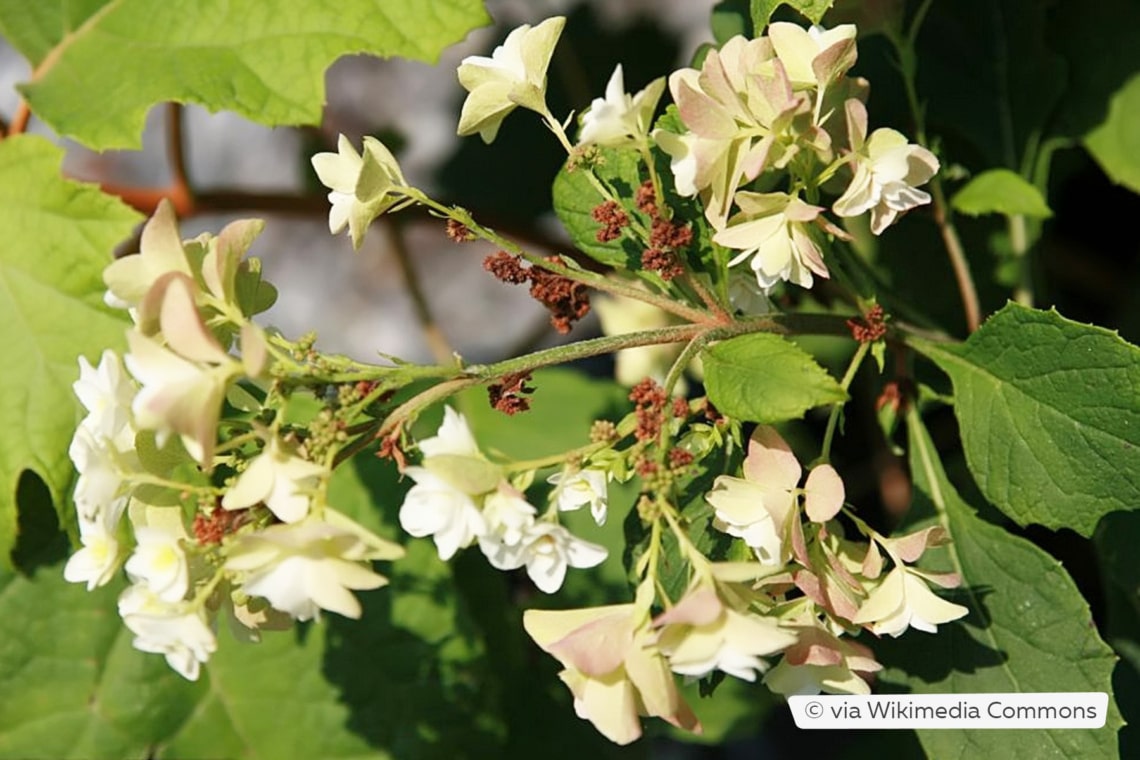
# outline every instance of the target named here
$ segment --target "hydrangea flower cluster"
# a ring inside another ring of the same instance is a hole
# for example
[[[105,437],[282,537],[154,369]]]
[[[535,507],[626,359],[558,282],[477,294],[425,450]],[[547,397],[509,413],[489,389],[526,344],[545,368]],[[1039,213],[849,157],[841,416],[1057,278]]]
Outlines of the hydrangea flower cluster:
[[[447,405],[444,419],[436,435],[418,442],[423,458],[422,465],[404,468],[404,473],[416,482],[408,492],[399,513],[400,524],[411,536],[433,538],[441,560],[449,560],[458,550],[477,542],[488,562],[500,571],[524,568],[536,587],[546,593],[554,593],[562,586],[568,567],[587,568],[600,564],[608,557],[605,548],[576,537],[556,522],[559,511],[571,511],[589,503],[599,524],[605,520],[606,483],[598,471],[587,470],[567,477],[559,485],[557,501],[544,517],[536,519],[537,510],[506,478],[501,468],[487,460],[479,449],[464,417]]]
[[[139,650],[163,654],[173,669],[193,680],[216,647],[217,619],[227,617],[248,637],[329,611],[360,618],[359,592],[386,584],[371,562],[402,557],[403,548],[374,534],[328,504],[328,482],[335,467],[373,442],[410,483],[398,512],[398,524],[413,538],[431,538],[442,562],[473,545],[499,571],[522,571],[542,593],[561,590],[569,568],[591,569],[607,559],[607,548],[574,535],[560,523],[560,513],[587,508],[599,527],[609,516],[609,483],[639,480],[640,492],[627,528],[634,601],[574,610],[528,610],[523,625],[537,645],[558,660],[578,714],[620,745],[640,737],[642,716],[658,717],[689,731],[702,730],[674,678],[705,679],[716,673],[764,683],[777,694],[868,693],[879,664],[856,636],[930,632],[968,612],[930,590],[959,584],[957,576],[919,570],[918,559],[948,539],[938,526],[892,538],[876,532],[847,506],[844,482],[828,462],[831,426],[818,463],[807,473],[776,428],[760,424],[748,434],[705,399],[686,399],[683,377],[706,342],[738,334],[734,314],[774,310],[766,295],[785,282],[807,289],[829,273],[826,250],[846,233],[826,217],[868,216],[874,235],[931,197],[919,189],[939,168],[935,156],[891,129],[868,130],[865,81],[847,76],[856,59],[855,29],[771,24],[763,38],[733,37],[696,67],[683,69],[628,94],[621,65],[582,115],[575,143],[546,105],[547,70],[565,19],[555,18],[513,30],[491,56],[464,58],[457,75],[468,92],[457,130],[492,142],[508,114],[520,107],[538,114],[568,152],[567,172],[581,171],[597,194],[600,244],[628,236],[642,248],[641,266],[600,276],[561,256],[536,257],[408,184],[393,154],[373,137],[312,157],[313,168],[330,191],[329,231],[347,230],[355,248],[375,218],[416,203],[445,218],[453,240],[487,239],[502,249],[483,265],[503,281],[530,286],[566,328],[589,309],[588,287],[623,296],[645,308],[625,309],[615,300],[598,302],[604,328],[634,336],[607,346],[640,352],[619,354],[618,370],[634,409],[618,422],[597,420],[589,444],[542,460],[511,462],[485,455],[465,417],[446,404],[436,434],[414,441],[407,430],[425,409],[465,387],[486,384],[492,407],[512,415],[529,409],[531,370],[551,363],[551,352],[488,366],[369,366],[317,353],[310,338],[293,343],[251,321],[275,298],[255,259],[244,258],[261,223],[241,220],[212,235],[181,241],[171,207],[163,203],[142,233],[140,254],[115,261],[105,272],[108,303],[131,312],[127,354],[105,353],[96,367],[82,357],[75,392],[88,412],[71,445],[81,547],[66,564],[66,579],[95,589],[124,571],[132,584],[119,597],[119,611]],[[646,178],[624,198],[598,173],[609,151],[624,151]],[[887,330],[881,308],[852,337],[861,344],[847,378]],[[528,491],[540,473],[548,475],[549,505],[540,513]],[[299,422],[289,404],[306,393],[321,409]],[[421,381],[436,384],[391,408],[391,397]],[[686,220],[667,205],[680,197],[696,198]],[[740,449],[746,450],[739,476],[722,472]],[[676,109],[653,121],[667,88]],[[655,158],[669,161],[672,177],[658,177]],[[689,255],[699,245],[716,255]]]
[[[272,394],[272,366],[277,355],[268,336],[248,319],[272,303],[273,289],[261,280],[257,260],[242,260],[261,223],[237,221],[217,235],[181,241],[172,208],[164,202],[142,233],[140,254],[115,261],[105,271],[109,303],[128,308],[136,326],[127,333],[129,351],[122,357],[108,349],[95,368],[83,357],[74,390],[88,413],[76,431],[69,453],[79,475],[74,495],[82,547],[65,564],[65,579],[94,588],[108,584],[122,568],[132,583],[119,598],[119,611],[139,650],[163,654],[173,670],[194,681],[216,646],[217,618],[223,613],[257,639],[259,629],[319,616],[321,609],[359,618],[362,608],[350,591],[377,588],[387,581],[371,569],[371,560],[401,557],[403,549],[372,534],[323,502],[330,462],[312,442],[289,442],[274,422],[265,428],[246,419],[243,432],[228,431],[220,443],[219,423],[225,401],[253,413],[261,407],[253,394]],[[236,430],[241,421],[226,420]]]

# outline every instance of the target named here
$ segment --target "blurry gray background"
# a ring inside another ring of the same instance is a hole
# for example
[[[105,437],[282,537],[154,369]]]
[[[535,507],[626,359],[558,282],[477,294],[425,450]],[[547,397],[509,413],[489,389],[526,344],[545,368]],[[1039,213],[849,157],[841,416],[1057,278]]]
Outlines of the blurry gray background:
[[[549,184],[564,155],[533,113],[519,110],[509,117],[496,144],[487,148],[477,136],[460,140],[454,133],[464,93],[456,78],[456,66],[465,55],[488,55],[512,27],[562,13],[571,17],[549,72],[552,111],[561,118],[600,96],[615,62],[624,62],[627,89],[637,91],[651,79],[688,62],[698,45],[707,40],[711,0],[487,0],[496,26],[478,30],[445,52],[439,65],[358,56],[341,58],[327,73],[327,107],[321,130],[269,129],[228,113],[211,114],[195,105],[184,108],[184,145],[189,178],[195,191],[220,190],[324,196],[307,161],[311,153],[335,149],[337,132],[346,133],[358,147],[363,134],[377,135],[395,150],[408,181],[439,198],[459,203],[507,234],[515,233],[532,248],[565,239],[549,211]],[[183,221],[184,238],[221,228],[230,218],[265,217],[268,226],[251,253],[261,259],[267,277],[281,291],[277,304],[259,319],[293,338],[315,328],[321,349],[376,360],[378,351],[419,362],[432,359],[385,231],[374,225],[359,252],[353,253],[347,235],[329,236],[326,205],[317,203],[309,213],[275,214],[254,208],[229,216],[202,215]],[[485,361],[558,340],[542,308],[529,299],[525,287],[503,285],[481,270],[482,259],[492,249],[479,243],[459,247],[444,237],[442,223],[423,221],[404,226],[405,242],[436,321],[452,346],[469,361]],[[161,186],[170,181],[163,128],[167,110],[159,105],[149,115],[143,151],[94,153],[69,142],[64,171],[73,178],[132,186]],[[10,116],[16,104],[15,85],[29,77],[27,61],[0,39],[0,113]],[[573,333],[579,337],[597,329],[593,315]],[[55,137],[33,117],[28,131]],[[544,169],[520,178],[520,167]]]

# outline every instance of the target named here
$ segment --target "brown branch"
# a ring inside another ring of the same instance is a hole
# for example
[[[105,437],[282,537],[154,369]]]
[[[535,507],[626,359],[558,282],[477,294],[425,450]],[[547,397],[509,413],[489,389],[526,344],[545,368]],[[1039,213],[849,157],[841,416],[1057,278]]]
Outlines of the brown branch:
[[[968,330],[971,334],[980,326],[981,316],[979,299],[962,243],[950,218],[950,214],[939,179],[934,178],[931,183],[933,203],[933,216],[939,230],[951,262],[964,307]]]
[[[15,112],[9,125],[7,131],[8,136],[20,134],[25,132],[31,115],[30,109],[26,100],[20,99]]]

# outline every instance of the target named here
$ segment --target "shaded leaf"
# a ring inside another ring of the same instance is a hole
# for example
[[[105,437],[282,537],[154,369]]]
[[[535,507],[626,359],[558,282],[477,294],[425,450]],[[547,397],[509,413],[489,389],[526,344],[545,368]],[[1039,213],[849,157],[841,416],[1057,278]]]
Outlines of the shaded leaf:
[[[332,614],[291,631],[266,633],[260,645],[235,642],[221,625],[218,650],[193,684],[172,673],[161,656],[137,652],[114,607],[121,581],[88,594],[82,585],[64,583],[60,566],[46,566],[31,579],[0,573],[0,745],[0,757],[41,758],[140,757],[327,757],[331,758],[486,757],[498,755],[504,731],[498,720],[494,681],[484,658],[483,646],[455,592],[450,568],[438,560],[430,541],[413,542],[405,559],[380,569],[393,581],[387,588],[357,594],[365,607],[362,620],[351,621]],[[329,499],[350,516],[389,536],[396,534],[391,511],[401,496],[392,465],[367,458],[362,467],[343,466],[334,477]]]
[[[985,497],[1020,524],[1037,523],[1052,528],[1068,527],[1088,537],[1103,514],[1140,506],[1140,351],[1109,330],[1066,320],[1054,311],[1037,311],[1011,303],[984,323],[963,345],[939,344],[918,340],[911,344],[938,364],[952,379],[956,398],[955,409],[969,466]]]
[[[40,137],[17,136],[0,142],[0,228],[7,231],[0,245],[0,322],[4,327],[7,368],[0,378],[0,415],[5,420],[0,445],[0,564],[5,564],[15,539],[17,482],[23,470],[33,470],[47,486],[53,502],[61,505],[73,470],[66,451],[77,422],[79,406],[70,386],[79,376],[78,355],[86,355],[94,364],[105,347],[123,347],[126,313],[114,313],[102,304],[102,270],[111,260],[111,249],[130,233],[140,216],[116,199],[101,193],[95,186],[65,180],[58,173],[63,151]]]
[[[781,336],[765,333],[755,333],[731,339],[714,345],[702,354],[706,387],[709,397],[718,410],[737,419],[769,424],[800,418],[808,410],[817,406],[844,401],[848,397],[841,386],[804,351]]]
[[[1140,121],[1140,74],[1136,74],[1112,96],[1106,120],[1085,136],[1084,143],[1110,179],[1136,192],[1140,192],[1140,131],[1135,127]]]
[[[881,640],[874,649],[889,670],[882,674],[882,681],[902,685],[907,691],[927,694],[1097,691],[1111,695],[1105,728],[1092,730],[917,730],[928,757],[993,757],[1024,758],[1117,757],[1117,731],[1123,722],[1111,698],[1114,655],[1097,634],[1088,605],[1063,567],[1035,545],[979,518],[959,496],[947,476],[918,413],[908,415],[909,460],[915,487],[913,514],[920,524],[940,523],[953,540],[945,549],[927,551],[925,568],[934,571],[954,570],[962,575],[963,587],[953,598],[971,610],[967,618],[940,627],[935,635],[910,630],[898,640]]]

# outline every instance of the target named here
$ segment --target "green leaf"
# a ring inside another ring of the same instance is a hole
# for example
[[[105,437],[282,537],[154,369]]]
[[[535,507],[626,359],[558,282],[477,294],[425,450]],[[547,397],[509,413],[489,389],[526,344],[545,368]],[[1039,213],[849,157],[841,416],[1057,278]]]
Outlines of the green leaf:
[[[1136,74],[1115,93],[1110,101],[1108,115],[1104,122],[1087,134],[1084,141],[1085,145],[1110,178],[1117,183],[1123,185],[1136,192],[1140,192],[1140,130],[1135,129],[1140,120],[1140,74]]]
[[[759,34],[765,30],[772,16],[780,5],[786,5],[796,10],[814,24],[818,24],[828,9],[834,4],[834,0],[751,0],[751,13],[753,29]]]
[[[0,31],[8,42],[26,57],[34,68],[39,66],[52,50],[60,44],[66,36],[79,28],[93,15],[114,0],[46,0],[34,3],[23,3],[18,0],[0,0]]]
[[[199,104],[213,111],[227,109],[265,125],[318,124],[324,107],[324,71],[341,55],[363,53],[435,62],[442,49],[489,20],[480,0],[419,0],[407,3],[384,0],[343,0],[337,3],[315,3],[302,0],[266,4],[257,0],[209,0],[191,3],[170,3],[163,0],[113,0],[91,14],[94,3],[85,3],[79,10],[51,8],[38,11],[34,22],[26,20],[27,3],[5,0],[0,5],[0,26],[37,66],[32,81],[19,87],[36,115],[55,130],[96,149],[141,147],[141,130],[147,110],[156,103],[170,101]]]
[[[1140,507],[1140,350],[1109,330],[1066,320],[1054,311],[1037,311],[1011,303],[992,317],[961,346],[916,340],[912,344],[949,374],[955,388],[955,406],[968,464],[985,497],[1019,524],[1037,523],[1052,528],[1068,527],[1088,537],[1099,519],[1109,512]]]
[[[1009,216],[1018,215],[1042,219],[1052,217],[1052,212],[1038,189],[1013,171],[1006,169],[992,169],[976,175],[952,197],[952,206],[961,213],[972,216],[996,213]]]
[[[598,240],[597,233],[603,226],[593,218],[593,210],[605,201],[589,180],[587,167],[580,167],[568,172],[564,164],[556,176],[552,188],[553,209],[573,240],[576,247],[599,263],[621,269],[639,269],[642,250],[627,234],[605,243]],[[641,183],[641,160],[637,151],[600,148],[602,158],[593,170],[600,179],[615,189],[620,198],[632,199]],[[627,213],[638,214],[644,225],[646,217],[626,208]]]
[[[808,410],[817,406],[845,401],[847,396],[842,387],[805,352],[781,336],[765,333],[755,333],[731,339],[714,345],[702,353],[706,387],[710,399],[719,411],[737,419],[768,424],[800,418]]]
[[[711,12],[710,27],[717,45],[722,45],[729,39],[738,35],[752,38],[751,18],[749,4],[749,0],[722,0],[713,7]]]
[[[16,136],[0,142],[0,228],[6,231],[0,246],[0,324],[4,325],[6,370],[0,376],[0,415],[5,421],[0,438],[0,565],[5,565],[15,540],[17,483],[22,471],[33,470],[47,485],[54,503],[61,504],[73,470],[66,451],[75,428],[79,406],[70,387],[78,376],[78,355],[83,354],[96,364],[103,348],[123,346],[126,314],[116,315],[103,305],[102,269],[110,262],[113,246],[126,237],[141,217],[116,199],[101,193],[95,186],[65,180],[58,173],[63,151],[40,137]]]
[[[908,415],[909,462],[915,485],[914,515],[923,523],[938,521],[949,533],[953,543],[945,550],[929,550],[928,570],[958,572],[964,585],[953,599],[971,609],[967,618],[945,625],[934,635],[911,630],[897,640],[880,640],[875,652],[890,669],[882,674],[880,682],[894,682],[915,693],[942,694],[1010,692],[1106,692],[1111,696],[1105,728],[1094,730],[921,730],[917,732],[928,757],[1099,758],[1116,757],[1117,731],[1123,722],[1111,697],[1114,655],[1097,634],[1088,605],[1063,567],[1035,545],[979,518],[959,496],[947,476],[918,413]]]
[[[358,594],[365,610],[361,621],[326,614],[322,621],[285,632],[266,632],[260,645],[237,642],[220,625],[218,649],[194,684],[171,672],[161,656],[134,651],[130,634],[114,611],[120,581],[89,594],[82,585],[64,583],[60,566],[46,566],[30,578],[0,573],[0,757],[39,758],[145,757],[324,758],[499,757],[504,730],[497,716],[497,684],[466,610],[456,596],[451,568],[440,562],[430,541],[414,541],[405,559],[379,569],[392,580],[388,587]],[[337,471],[330,488],[330,502],[358,521],[389,536],[395,535],[394,512],[403,491],[392,465],[367,456]]]

